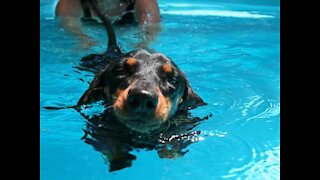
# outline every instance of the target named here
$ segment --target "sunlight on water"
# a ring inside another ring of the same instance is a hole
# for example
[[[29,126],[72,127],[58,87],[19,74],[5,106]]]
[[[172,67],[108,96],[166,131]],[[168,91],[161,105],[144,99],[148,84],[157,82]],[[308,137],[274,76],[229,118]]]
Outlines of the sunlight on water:
[[[202,4],[203,3],[199,4],[195,3],[190,4],[192,3],[162,3],[158,6],[160,6],[160,8],[165,7],[203,7],[201,8],[208,7],[224,7],[221,5],[205,4],[204,3]]]
[[[272,18],[274,17],[270,15],[256,14],[248,12],[231,11],[215,10],[176,10],[174,11],[161,11],[161,14],[179,15],[182,16],[216,16],[227,17],[246,18]]]
[[[245,171],[244,174],[246,179],[279,179],[280,173],[280,147],[278,146],[270,150],[265,151],[262,155],[264,158],[252,164],[250,168]]]

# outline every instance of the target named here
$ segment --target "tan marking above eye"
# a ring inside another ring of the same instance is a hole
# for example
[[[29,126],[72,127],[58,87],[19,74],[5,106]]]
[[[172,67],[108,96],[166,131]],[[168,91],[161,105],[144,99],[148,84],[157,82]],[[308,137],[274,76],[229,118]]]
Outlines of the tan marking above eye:
[[[128,66],[132,66],[136,64],[137,64],[137,60],[134,58],[129,58],[126,60],[126,64],[130,65]]]
[[[166,73],[171,73],[173,70],[172,66],[168,64],[164,64],[163,66],[162,64],[162,70]]]

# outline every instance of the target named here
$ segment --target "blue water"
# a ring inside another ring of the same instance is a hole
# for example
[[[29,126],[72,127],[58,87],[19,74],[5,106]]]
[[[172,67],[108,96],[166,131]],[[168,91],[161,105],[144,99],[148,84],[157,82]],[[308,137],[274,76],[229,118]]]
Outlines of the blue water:
[[[141,150],[132,152],[137,158],[131,167],[112,173],[108,173],[108,165],[104,161],[101,154],[79,139],[84,135],[82,130],[86,123],[79,113],[72,109],[55,110],[46,110],[42,106],[59,106],[74,105],[88,87],[88,81],[93,80],[93,74],[79,71],[74,68],[82,57],[91,53],[103,52],[106,46],[106,36],[103,26],[85,26],[85,31],[99,43],[90,49],[81,49],[78,40],[60,28],[54,17],[54,9],[55,1],[40,0],[40,76],[40,160],[41,180],[65,180],[140,179],[166,180],[191,179],[280,179],[280,57],[279,46],[280,12],[278,3],[243,3],[239,0],[226,3],[206,0],[200,1],[185,0],[179,1],[159,0],[162,17],[162,30],[155,40],[151,43],[150,47],[169,56],[185,72],[194,90],[209,104],[191,111],[193,116],[201,117],[212,113],[212,117],[200,124],[196,129],[202,131],[197,141],[186,148],[190,151],[183,157],[175,160],[159,158],[156,151]],[[132,49],[140,36],[138,30],[134,28],[116,28],[119,43],[124,50],[128,51]]]

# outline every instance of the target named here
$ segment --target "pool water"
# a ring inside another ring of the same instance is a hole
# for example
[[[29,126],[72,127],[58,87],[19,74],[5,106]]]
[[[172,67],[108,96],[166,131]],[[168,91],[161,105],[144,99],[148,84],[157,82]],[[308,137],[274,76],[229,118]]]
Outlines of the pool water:
[[[231,3],[217,2],[206,0],[201,1],[183,0],[179,1],[159,0],[162,17],[162,29],[154,41],[150,43],[149,47],[165,54],[171,58],[187,76],[193,88],[208,104],[191,111],[192,115],[201,117],[212,114],[209,119],[200,123],[195,129],[201,131],[197,141],[187,147],[188,153],[182,157],[174,160],[168,159],[160,159],[156,151],[139,150],[131,152],[138,157],[133,163],[131,167],[110,173],[101,153],[95,150],[81,140],[86,123],[85,119],[73,109],[49,110],[42,108],[46,106],[67,106],[76,104],[80,97],[88,87],[89,83],[93,78],[93,74],[75,69],[82,57],[91,53],[103,52],[106,47],[106,35],[103,26],[86,26],[85,31],[97,41],[97,45],[89,49],[82,49],[77,40],[61,28],[54,16],[54,6],[56,2],[52,0],[40,0],[40,7],[40,175],[42,180],[61,179],[93,180],[106,179],[151,179],[155,180],[200,179],[280,179],[280,29],[280,11],[278,3],[270,4],[257,3],[246,4],[235,1]],[[134,49],[136,43],[141,36],[136,28],[124,28],[116,27],[116,32],[121,48],[126,51]]]

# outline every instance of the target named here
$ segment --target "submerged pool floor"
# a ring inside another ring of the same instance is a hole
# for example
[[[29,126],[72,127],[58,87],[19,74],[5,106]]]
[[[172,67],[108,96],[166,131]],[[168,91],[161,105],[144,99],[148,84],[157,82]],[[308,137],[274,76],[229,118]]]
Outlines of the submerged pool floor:
[[[44,109],[43,106],[63,106],[74,105],[87,88],[93,77],[92,73],[80,71],[74,68],[82,57],[91,53],[102,53],[106,47],[106,35],[103,26],[89,26],[85,27],[86,32],[97,41],[97,45],[89,49],[82,49],[77,40],[60,28],[58,23],[54,18],[54,1],[42,0],[40,8],[40,108],[40,167],[42,180],[69,179],[85,180],[114,179],[163,179],[167,180],[186,179],[280,179],[280,62],[279,41],[280,37],[279,26],[279,6],[262,6],[213,3],[209,1],[195,1],[187,0],[174,2],[167,0],[159,0],[162,17],[162,30],[149,47],[169,56],[187,76],[193,88],[208,104],[191,111],[192,115],[202,117],[211,113],[212,117],[200,124],[196,129],[201,131],[198,141],[187,147],[188,153],[183,157],[175,160],[165,159],[160,159],[156,151],[139,150],[131,152],[137,156],[131,167],[112,173],[108,173],[108,165],[104,161],[101,154],[79,139],[84,135],[82,130],[85,126],[85,120],[79,113],[72,109],[67,109],[55,111]],[[125,51],[133,50],[140,36],[139,32],[134,28],[116,28],[119,43]]]

